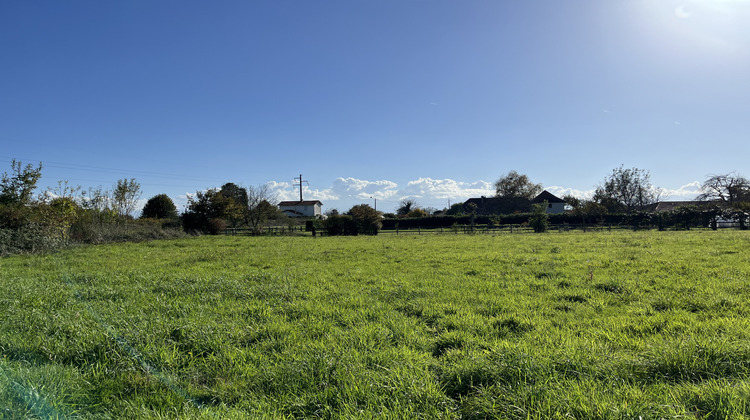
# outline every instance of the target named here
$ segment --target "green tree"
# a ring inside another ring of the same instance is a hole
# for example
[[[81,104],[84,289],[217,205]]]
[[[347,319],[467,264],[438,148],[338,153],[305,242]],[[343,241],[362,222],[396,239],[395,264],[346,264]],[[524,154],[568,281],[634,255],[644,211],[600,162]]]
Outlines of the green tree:
[[[25,206],[31,203],[34,191],[37,183],[41,177],[42,162],[35,169],[30,163],[23,167],[21,162],[13,159],[11,163],[11,173],[4,172],[0,180],[0,204]]]
[[[57,232],[57,234],[64,244],[69,241],[69,234],[72,226],[78,218],[80,208],[72,197],[62,197],[53,198],[46,207],[46,215],[47,222],[51,224],[52,229]]]
[[[507,198],[516,197],[532,199],[542,192],[542,185],[531,182],[527,175],[521,174],[512,169],[508,174],[502,176],[499,180],[495,182],[496,194],[497,197],[503,197]]]
[[[543,233],[548,230],[549,222],[549,217],[546,211],[549,202],[545,201],[542,203],[532,204],[532,212],[531,216],[528,221],[529,225],[533,228],[535,233]]]
[[[189,232],[192,231],[198,231],[215,234],[220,230],[219,228],[224,222],[227,208],[233,204],[234,200],[228,198],[221,194],[218,189],[209,189],[205,191],[197,191],[195,195],[188,197],[188,203],[186,211],[182,215],[184,229]]]
[[[464,213],[463,203],[455,203],[450,206],[450,208],[446,211],[445,215],[457,216],[462,216]]]
[[[419,208],[415,208],[405,215],[406,217],[413,218],[420,218],[429,216],[428,212],[426,210]]]
[[[176,219],[178,216],[177,209],[172,199],[165,194],[160,194],[150,198],[143,207],[141,218],[170,219]]]
[[[140,184],[133,178],[129,179],[121,179],[117,181],[112,194],[112,204],[115,211],[122,217],[127,216],[131,216],[136,209],[137,203],[141,196]]]
[[[650,179],[650,174],[648,171],[636,168],[627,169],[622,166],[615,168],[610,176],[606,177],[603,184],[596,188],[593,198],[594,201],[606,207],[609,212],[615,213],[624,211],[630,213],[636,210],[641,209],[645,206],[658,202],[662,194],[661,190],[652,186]]]
[[[375,210],[367,204],[353,205],[353,207],[346,213],[351,216],[356,226],[357,233],[369,235],[377,235],[382,225],[382,213]]]
[[[571,194],[567,194],[562,197],[562,198],[565,202],[569,206],[574,209],[581,206],[582,205],[584,200],[575,196]]]
[[[233,227],[236,227],[239,222],[243,221],[247,224],[249,217],[249,199],[247,189],[239,186],[233,183],[225,183],[219,191],[220,194],[231,201],[226,206],[223,217],[230,222]]]
[[[414,210],[419,208],[418,202],[414,199],[409,198],[403,199],[400,203],[396,213],[399,216],[405,216]]]

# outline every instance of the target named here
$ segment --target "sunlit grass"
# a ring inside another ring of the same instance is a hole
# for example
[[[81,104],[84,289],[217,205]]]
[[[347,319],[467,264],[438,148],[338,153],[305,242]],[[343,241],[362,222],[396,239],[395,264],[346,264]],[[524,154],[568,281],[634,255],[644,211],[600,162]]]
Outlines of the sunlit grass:
[[[79,248],[47,256],[22,256],[0,259],[0,316],[0,417],[237,418],[256,417],[323,418],[657,418],[661,417],[740,418],[750,415],[750,323],[750,234],[735,232],[658,232],[566,233],[485,236],[451,235],[364,237],[208,237]]]

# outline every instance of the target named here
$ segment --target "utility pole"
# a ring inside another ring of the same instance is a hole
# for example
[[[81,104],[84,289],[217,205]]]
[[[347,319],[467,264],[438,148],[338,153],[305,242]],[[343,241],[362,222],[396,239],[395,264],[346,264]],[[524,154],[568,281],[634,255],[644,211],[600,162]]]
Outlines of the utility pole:
[[[374,210],[377,211],[377,198],[371,197],[369,197],[374,199]]]
[[[303,200],[303,193],[302,195],[303,187],[303,183],[304,183],[308,185],[310,184],[306,181],[303,181],[302,174],[301,175],[300,173],[299,178],[294,178],[295,184],[292,185],[297,186],[299,186],[299,192],[300,200],[298,201],[302,202]]]

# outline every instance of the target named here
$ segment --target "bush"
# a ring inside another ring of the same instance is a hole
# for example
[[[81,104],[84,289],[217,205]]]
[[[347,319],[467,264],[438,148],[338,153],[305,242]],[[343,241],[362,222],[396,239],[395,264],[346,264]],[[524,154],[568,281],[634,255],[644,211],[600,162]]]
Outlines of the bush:
[[[225,231],[226,227],[226,222],[222,219],[219,218],[209,219],[208,228],[208,233],[212,235],[216,235]]]
[[[533,212],[531,216],[528,221],[529,226],[533,228],[535,233],[543,233],[547,231],[549,226],[549,218],[546,209],[548,206],[547,200],[542,203],[536,204],[532,204]]]
[[[367,204],[361,204],[363,205],[358,205],[351,208],[348,213],[352,218],[356,227],[356,234],[377,235],[382,226],[381,219],[381,213],[375,210]]]
[[[412,210],[406,214],[407,219],[408,218],[416,218],[427,217],[428,213],[424,210],[420,208],[416,209]]]
[[[323,226],[328,236],[353,235],[357,235],[357,227],[355,222],[351,216],[347,215],[337,215],[335,216],[330,216],[323,222]]]
[[[32,253],[37,252],[51,251],[61,246],[61,243],[55,238],[42,226],[34,224],[30,224],[14,229],[4,229],[0,228],[0,256],[28,252]]]
[[[143,208],[141,218],[172,219],[176,219],[178,215],[176,207],[172,199],[165,194],[159,194],[149,199]]]

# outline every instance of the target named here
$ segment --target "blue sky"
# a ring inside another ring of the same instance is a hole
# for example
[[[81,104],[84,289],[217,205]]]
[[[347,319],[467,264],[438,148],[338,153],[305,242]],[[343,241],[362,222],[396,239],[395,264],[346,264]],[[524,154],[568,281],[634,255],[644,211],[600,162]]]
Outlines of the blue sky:
[[[649,170],[653,184],[669,190],[671,199],[691,199],[706,175],[734,171],[749,176],[750,132],[750,0],[594,0],[546,1],[402,0],[292,1],[22,1],[0,1],[0,171],[8,171],[11,159],[44,163],[42,189],[64,179],[75,185],[111,187],[119,178],[134,178],[142,184],[144,199],[165,192],[181,205],[186,194],[231,182],[246,185],[269,184],[281,200],[297,196],[291,180],[300,174],[310,182],[304,198],[321,199],[325,210],[378,201],[378,210],[393,211],[402,197],[414,197],[421,205],[441,208],[474,195],[492,194],[492,183],[511,169],[524,173],[553,192],[587,194],[619,165]]]

